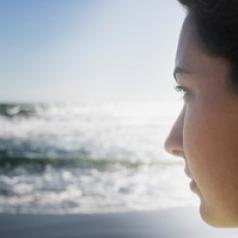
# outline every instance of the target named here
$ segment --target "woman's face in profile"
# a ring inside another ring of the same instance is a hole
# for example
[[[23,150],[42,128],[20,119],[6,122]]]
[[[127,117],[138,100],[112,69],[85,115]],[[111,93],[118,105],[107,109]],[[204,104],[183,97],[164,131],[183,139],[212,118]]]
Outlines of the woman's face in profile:
[[[238,226],[238,96],[231,92],[228,87],[229,79],[229,62],[223,58],[212,56],[207,53],[201,45],[192,17],[189,15],[185,20],[182,29],[178,45],[175,69],[175,75],[177,84],[185,88],[184,99],[184,105],[165,143],[166,150],[170,153],[184,158],[186,167],[185,171],[192,178],[191,189],[200,197],[200,213],[203,219],[208,223],[215,226]]]

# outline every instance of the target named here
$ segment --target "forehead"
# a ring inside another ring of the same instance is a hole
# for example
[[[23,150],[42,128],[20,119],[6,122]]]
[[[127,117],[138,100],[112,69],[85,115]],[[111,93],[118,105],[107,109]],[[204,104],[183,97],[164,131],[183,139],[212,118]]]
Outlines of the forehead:
[[[184,67],[188,67],[190,68],[197,64],[200,57],[202,57],[204,53],[202,52],[201,43],[200,45],[198,34],[196,30],[196,26],[191,15],[188,15],[185,19],[182,27],[178,44],[177,52],[176,57],[176,65],[179,66]]]
[[[223,58],[215,56],[210,53],[205,49],[204,45],[197,32],[196,25],[193,19],[193,15],[188,15],[185,19],[182,27],[178,44],[177,53],[176,55],[175,66],[183,69],[203,78],[206,78],[210,76],[214,76],[214,72],[219,72],[222,68],[227,67],[227,61]]]

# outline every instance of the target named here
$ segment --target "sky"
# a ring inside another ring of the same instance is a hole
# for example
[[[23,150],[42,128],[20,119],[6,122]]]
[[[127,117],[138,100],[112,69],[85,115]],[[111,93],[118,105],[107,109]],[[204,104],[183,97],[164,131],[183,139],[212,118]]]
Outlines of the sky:
[[[175,82],[172,76],[179,32],[186,12],[177,1],[150,0],[22,0],[0,0],[0,50],[1,54],[0,63],[0,77],[1,81],[0,94],[0,101],[49,102],[108,101],[158,101],[178,100],[178,95],[173,88]]]

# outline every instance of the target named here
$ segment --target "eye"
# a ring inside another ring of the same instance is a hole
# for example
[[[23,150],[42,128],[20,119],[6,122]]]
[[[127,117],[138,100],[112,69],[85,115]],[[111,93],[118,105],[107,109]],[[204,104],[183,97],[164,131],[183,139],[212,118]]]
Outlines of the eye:
[[[177,92],[182,93],[183,93],[183,97],[182,97],[184,100],[187,99],[190,93],[189,90],[184,87],[180,85],[176,85],[174,88]]]

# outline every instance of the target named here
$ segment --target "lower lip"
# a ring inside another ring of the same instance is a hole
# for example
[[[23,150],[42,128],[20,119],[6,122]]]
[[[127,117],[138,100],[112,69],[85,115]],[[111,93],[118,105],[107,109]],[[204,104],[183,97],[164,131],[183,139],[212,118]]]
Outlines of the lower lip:
[[[197,192],[198,190],[197,186],[194,180],[193,179],[190,183],[190,188],[193,192]]]

